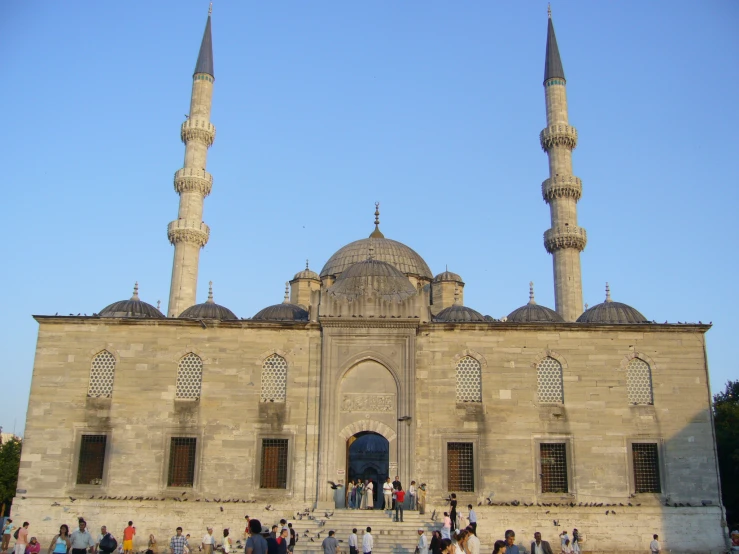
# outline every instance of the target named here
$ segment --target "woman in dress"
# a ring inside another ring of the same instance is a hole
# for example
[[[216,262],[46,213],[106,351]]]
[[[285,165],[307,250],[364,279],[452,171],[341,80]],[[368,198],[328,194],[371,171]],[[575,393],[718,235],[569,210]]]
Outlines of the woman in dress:
[[[566,539],[564,544],[561,549],[561,554],[573,554],[573,550],[571,545],[570,542],[570,538]]]
[[[355,488],[355,509],[362,509],[364,500],[364,484],[361,479],[357,479],[357,484]]]
[[[502,540],[497,540],[494,544],[494,548],[492,554],[505,554],[506,550],[506,542]]]
[[[425,514],[426,494],[426,484],[422,483],[418,489],[418,508],[419,514]]]
[[[157,542],[154,535],[150,533],[148,544],[148,548],[147,553],[155,554],[159,554],[159,550]]]
[[[578,554],[581,552],[580,548],[579,543],[581,539],[578,529],[574,528],[576,529],[573,529],[572,538],[572,549],[574,554]]]
[[[450,516],[452,524],[451,530],[453,531],[456,527],[457,523],[457,501],[456,494],[452,492],[450,499],[450,506],[451,508],[449,516]]]
[[[60,526],[59,532],[52,541],[48,550],[48,554],[66,554],[71,548],[69,529],[65,523]]]
[[[373,496],[374,486],[372,480],[368,480],[365,489],[366,504],[366,508],[371,510],[374,509],[374,494]]]
[[[222,549],[225,554],[229,554],[231,550],[232,544],[232,540],[229,535],[230,533],[229,529],[223,529],[223,536]]]
[[[442,550],[441,543],[441,533],[437,530],[432,531],[432,537],[430,543],[430,554],[441,554]]]

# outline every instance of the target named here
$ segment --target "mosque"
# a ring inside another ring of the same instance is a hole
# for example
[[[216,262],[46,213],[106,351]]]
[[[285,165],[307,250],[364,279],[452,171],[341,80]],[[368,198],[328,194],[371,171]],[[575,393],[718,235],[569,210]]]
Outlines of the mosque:
[[[181,127],[186,162],[173,176],[180,210],[166,231],[175,250],[167,315],[141,299],[136,286],[131,298],[110,304],[92,316],[35,316],[39,329],[14,517],[32,521],[39,536],[52,533],[60,518],[79,513],[111,521],[147,521],[168,533],[178,524],[208,521],[209,499],[219,498],[230,511],[247,502],[255,514],[265,503],[285,509],[343,507],[329,483],[369,477],[381,483],[388,475],[427,483],[429,510],[454,491],[462,504],[480,504],[479,520],[524,530],[539,522],[577,521],[611,552],[638,550],[643,536],[659,533],[679,551],[720,552],[726,533],[721,501],[710,399],[704,324],[657,324],[629,305],[612,300],[606,286],[605,301],[584,311],[580,255],[587,243],[586,230],[577,224],[577,205],[584,189],[571,168],[578,135],[568,119],[567,81],[549,14],[543,82],[547,118],[539,139],[550,165],[540,190],[551,211],[551,226],[544,234],[544,247],[553,259],[554,310],[536,303],[532,286],[529,301],[498,320],[464,305],[464,278],[447,270],[435,274],[418,252],[382,234],[379,207],[366,235],[337,250],[318,273],[305,266],[289,281],[284,301],[248,317],[215,302],[212,289],[205,303],[196,301],[200,249],[209,241],[209,227],[202,220],[204,202],[214,184],[205,162],[217,132],[209,117],[215,80],[210,13],[195,66],[189,114]]]

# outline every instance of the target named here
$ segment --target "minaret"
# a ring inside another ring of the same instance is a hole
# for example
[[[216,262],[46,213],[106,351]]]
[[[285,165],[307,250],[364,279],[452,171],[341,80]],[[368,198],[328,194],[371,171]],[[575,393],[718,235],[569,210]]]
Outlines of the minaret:
[[[577,226],[577,205],[582,193],[582,181],[572,173],[572,150],[577,146],[577,130],[569,125],[566,94],[566,82],[549,9],[544,81],[546,105],[547,127],[540,132],[541,147],[549,156],[549,178],[542,183],[543,199],[550,205],[551,227],[544,234],[544,244],[547,251],[553,255],[553,264],[556,311],[567,321],[575,321],[583,311],[580,253],[586,246],[586,230]]]
[[[196,303],[196,295],[200,249],[204,247],[209,237],[209,228],[202,220],[204,199],[211,191],[213,178],[206,170],[207,150],[214,142],[215,128],[210,122],[214,76],[211,29],[211,5],[193,77],[190,112],[181,128],[181,138],[185,146],[185,166],[174,174],[174,188],[180,196],[178,217],[168,225],[168,238],[175,248],[168,310],[168,317],[177,317],[187,308]]]

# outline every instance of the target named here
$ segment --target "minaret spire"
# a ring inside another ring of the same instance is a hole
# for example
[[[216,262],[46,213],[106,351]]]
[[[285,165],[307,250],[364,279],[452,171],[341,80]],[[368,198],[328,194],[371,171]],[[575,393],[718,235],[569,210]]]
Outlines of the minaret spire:
[[[553,255],[553,264],[556,310],[567,321],[575,321],[583,310],[580,252],[585,248],[587,238],[585,230],[577,225],[577,205],[582,193],[582,184],[580,179],[572,174],[572,151],[576,147],[578,138],[576,129],[569,124],[564,72],[549,8],[544,80],[547,121],[547,126],[540,134],[541,147],[549,156],[549,178],[542,183],[542,196],[550,206],[551,226],[544,234],[544,244],[547,251]]]
[[[204,198],[210,194],[213,180],[212,175],[206,171],[207,153],[215,138],[215,128],[210,121],[214,78],[210,7],[193,77],[190,111],[181,128],[181,138],[185,146],[184,166],[174,174],[174,188],[180,196],[178,217],[168,225],[168,238],[175,248],[168,310],[168,317],[176,317],[186,309],[196,303],[196,295],[200,249],[208,242],[209,228],[202,220]]]

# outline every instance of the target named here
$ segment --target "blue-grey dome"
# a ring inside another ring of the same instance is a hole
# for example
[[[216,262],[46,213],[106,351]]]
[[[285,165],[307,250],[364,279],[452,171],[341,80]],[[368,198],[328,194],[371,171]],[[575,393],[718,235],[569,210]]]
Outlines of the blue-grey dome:
[[[555,311],[549,308],[537,304],[534,299],[534,295],[533,282],[530,282],[530,287],[529,302],[525,305],[511,312],[506,318],[508,322],[521,323],[543,323],[564,322],[563,317]]]
[[[417,290],[406,276],[397,268],[389,263],[375,259],[367,259],[350,266],[340,274],[336,281],[328,290],[328,294],[342,299],[346,299],[351,301],[363,296],[379,298],[386,301],[402,302],[408,298],[417,294]]]
[[[637,309],[619,302],[612,302],[610,295],[610,290],[608,284],[606,284],[606,298],[605,302],[595,305],[584,312],[577,320],[578,323],[626,324],[635,323],[650,323]]]
[[[209,295],[206,302],[191,306],[182,312],[179,316],[180,318],[199,319],[228,320],[238,320],[237,316],[232,311],[225,307],[215,303],[213,298],[212,281],[209,284]]]
[[[138,295],[138,282],[134,287],[134,292],[132,297],[128,300],[124,300],[113,303],[103,308],[98,315],[101,317],[126,318],[165,318],[165,316],[155,307],[145,302],[141,301]]]
[[[439,312],[432,320],[436,322],[481,322],[486,320],[483,315],[471,308],[455,304]]]

